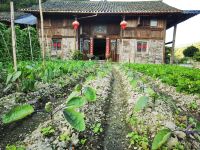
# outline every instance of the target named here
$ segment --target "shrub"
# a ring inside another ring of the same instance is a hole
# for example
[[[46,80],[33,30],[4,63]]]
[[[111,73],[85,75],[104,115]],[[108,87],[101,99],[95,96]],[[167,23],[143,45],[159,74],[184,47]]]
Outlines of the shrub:
[[[72,59],[75,60],[82,60],[83,58],[83,54],[79,51],[81,50],[75,50],[75,51],[72,56]]]
[[[187,47],[183,52],[184,56],[187,57],[192,57],[196,54],[195,53],[199,52],[199,49],[198,48],[194,46],[189,46],[191,47]]]
[[[194,60],[199,61],[200,61],[200,52],[196,52],[198,53],[195,53],[194,58]]]

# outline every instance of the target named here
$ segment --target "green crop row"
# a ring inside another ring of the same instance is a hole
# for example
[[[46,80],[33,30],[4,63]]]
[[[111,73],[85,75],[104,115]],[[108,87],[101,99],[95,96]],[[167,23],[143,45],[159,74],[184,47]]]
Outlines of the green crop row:
[[[167,83],[169,85],[176,87],[177,91],[182,92],[184,92],[190,94],[199,94],[200,92],[200,71],[199,69],[189,68],[184,67],[175,65],[148,64],[124,64],[124,67],[127,69],[131,69],[131,70],[140,72],[151,77],[160,79],[163,83]]]
[[[83,73],[92,69],[94,69],[95,65],[95,63],[94,62],[74,61],[69,61],[55,60],[53,61],[46,61],[44,66],[41,61],[31,62],[23,61],[18,64],[18,70],[16,73],[13,69],[12,65],[9,65],[6,70],[7,74],[7,78],[4,81],[7,85],[4,90],[6,91],[10,89],[10,88],[17,87],[22,91],[30,91],[34,90],[35,84],[37,81],[47,83],[58,77],[65,75],[73,76],[82,75]]]

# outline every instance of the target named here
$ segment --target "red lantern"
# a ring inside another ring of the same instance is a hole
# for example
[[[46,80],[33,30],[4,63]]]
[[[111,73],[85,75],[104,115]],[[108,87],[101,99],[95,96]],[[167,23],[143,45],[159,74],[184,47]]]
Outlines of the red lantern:
[[[79,23],[76,19],[72,24],[75,31],[76,30],[77,30],[80,24]]]
[[[122,30],[125,30],[127,26],[127,23],[124,19],[120,24]]]

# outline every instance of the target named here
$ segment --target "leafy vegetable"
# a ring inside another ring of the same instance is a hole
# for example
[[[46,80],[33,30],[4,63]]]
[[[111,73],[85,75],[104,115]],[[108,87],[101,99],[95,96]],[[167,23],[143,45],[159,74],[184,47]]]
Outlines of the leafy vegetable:
[[[34,108],[30,105],[28,104],[23,105],[17,106],[12,109],[2,117],[2,122],[5,124],[7,124],[17,121],[26,117],[34,112]]]
[[[169,129],[163,129],[159,131],[156,135],[153,141],[152,146],[152,150],[156,150],[160,148],[163,144],[165,144],[171,135],[171,130]]]
[[[80,107],[85,105],[85,99],[82,97],[71,97],[73,98],[69,99],[66,105],[68,106],[66,107]]]
[[[96,101],[96,92],[93,88],[89,87],[85,87],[83,93],[83,94],[87,101],[91,102],[92,101]]]
[[[134,109],[136,112],[140,111],[146,107],[148,102],[149,98],[145,96],[141,96],[141,98],[140,96],[136,103]]]
[[[68,121],[72,127],[79,131],[83,131],[85,130],[85,126],[84,115],[81,113],[77,112],[72,108],[66,108],[63,112],[66,119]]]

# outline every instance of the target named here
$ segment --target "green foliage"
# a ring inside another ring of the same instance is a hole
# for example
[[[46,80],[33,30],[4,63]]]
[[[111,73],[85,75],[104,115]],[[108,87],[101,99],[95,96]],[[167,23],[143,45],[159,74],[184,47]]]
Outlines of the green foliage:
[[[18,10],[22,8],[32,7],[30,6],[34,5],[37,5],[38,3],[38,1],[34,0],[13,0],[15,9]],[[10,9],[10,0],[4,0],[4,3],[1,3],[0,7],[0,11],[9,11]],[[43,2],[47,1],[45,0],[41,1]]]
[[[5,92],[14,85],[15,85],[17,80],[18,80],[22,73],[21,71],[16,71],[18,72],[14,72],[10,74],[7,76],[6,85],[7,85],[5,89],[4,88],[4,92]]]
[[[23,146],[9,145],[7,145],[6,148],[6,150],[25,150],[25,147]]]
[[[45,104],[45,110],[47,113],[51,113],[53,110],[53,104],[50,102],[49,102]]]
[[[199,110],[198,109],[198,105],[196,101],[191,101],[193,102],[189,103],[188,108],[189,109],[193,111]]]
[[[147,106],[149,99],[147,96],[143,96],[139,97],[139,98],[136,103],[134,107],[134,109],[137,113],[138,112],[142,110]]]
[[[199,62],[200,62],[200,52],[197,52],[196,54],[195,52],[194,59],[195,60]]]
[[[72,92],[69,96],[66,102],[66,106],[67,106],[63,112],[66,119],[70,124],[72,127],[79,131],[84,131],[85,129],[85,127],[84,114],[81,113],[76,111],[76,108],[78,108],[83,106],[87,103],[85,102],[90,102],[96,100],[96,91],[93,89],[89,87],[84,87],[84,89],[82,85],[78,85],[75,87],[75,91]]]
[[[96,92],[93,88],[89,87],[85,87],[83,90],[83,94],[85,99],[90,102],[95,101],[96,101]]]
[[[131,86],[134,88],[136,88],[138,81],[133,79],[133,80],[130,81]]]
[[[135,131],[136,132],[132,132],[127,135],[127,137],[128,137],[130,141],[130,145],[137,146],[138,149],[142,149],[141,148],[145,150],[148,150],[149,148],[149,141],[147,135],[140,135]]]
[[[73,97],[68,100],[66,105],[68,106],[66,107],[81,107],[85,105],[86,101],[83,97]]]
[[[165,144],[171,135],[171,130],[169,129],[163,129],[159,131],[156,135],[153,141],[152,146],[152,150],[157,150],[164,144]]]
[[[86,142],[88,140],[86,139],[81,139],[80,142],[83,146]]]
[[[16,26],[15,31],[16,29],[16,44],[17,58],[18,62],[20,60],[31,60],[31,53],[29,41],[29,37],[28,28],[22,29],[21,30],[19,26]],[[11,29],[7,27],[4,24],[0,23],[0,60],[4,62],[7,62],[12,61],[12,54]],[[29,27],[32,39],[33,56],[34,60],[37,60],[41,58],[41,53],[40,48],[39,41],[36,29],[32,27]]]
[[[80,50],[75,50],[72,56],[72,59],[75,60],[82,60],[83,59],[83,55]]]
[[[68,74],[70,76],[75,79],[80,77],[80,76],[86,72],[91,70],[95,68],[95,63],[93,62],[73,61],[53,60],[55,61],[45,61],[45,67],[41,61],[32,62],[28,61],[22,61],[18,63],[18,71],[22,73],[21,74],[18,78],[18,84],[19,90],[25,92],[34,91],[36,82],[43,82],[48,83],[52,82],[55,78]],[[7,70],[8,81],[7,88],[6,86],[5,90],[13,89],[16,88],[15,83],[11,82],[13,77],[16,74],[13,69],[12,65],[9,65],[6,70]],[[73,75],[76,74],[75,76]]]
[[[129,68],[129,66],[132,71],[137,71],[152,77],[156,79],[156,78],[160,79],[163,83],[166,83],[177,88],[175,89],[180,92],[183,92],[191,94],[199,94],[200,92],[200,85],[199,87],[200,81],[200,70],[198,69],[189,68],[173,65],[167,65],[149,64],[125,64],[124,66],[125,68]]]
[[[194,46],[189,46],[191,47],[187,47],[183,52],[184,56],[187,57],[192,57],[196,54],[195,53],[199,52],[199,49],[198,48]]]
[[[96,123],[98,124],[94,124],[92,127],[92,129],[93,133],[98,134],[102,132],[103,132],[103,128],[101,127],[101,123]]]
[[[34,108],[30,105],[29,104],[25,104],[23,105],[17,106],[12,109],[7,113],[3,115],[2,120],[2,121],[4,124],[8,124],[22,119],[26,117],[34,112]]]
[[[77,112],[72,108],[66,108],[63,112],[66,119],[72,127],[73,127],[77,130],[79,131],[83,131],[85,130],[85,126],[84,115],[83,113]]]
[[[59,136],[59,140],[62,141],[66,142],[70,140],[70,138],[68,134],[66,133],[64,133]]]
[[[51,136],[55,133],[55,129],[51,126],[46,127],[42,128],[40,132],[42,133],[42,135],[47,137]]]

